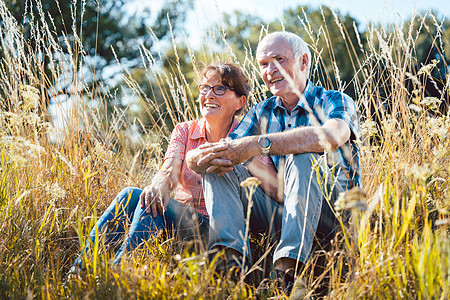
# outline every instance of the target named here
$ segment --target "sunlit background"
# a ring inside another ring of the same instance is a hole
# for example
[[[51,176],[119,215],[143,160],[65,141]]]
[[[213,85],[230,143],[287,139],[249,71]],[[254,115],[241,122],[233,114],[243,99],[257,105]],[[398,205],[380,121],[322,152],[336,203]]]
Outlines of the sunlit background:
[[[342,15],[348,14],[360,22],[359,25],[362,29],[369,24],[383,24],[398,23],[410,19],[413,14],[423,14],[427,12],[431,12],[441,20],[444,15],[447,19],[450,15],[450,2],[446,0],[376,0],[368,1],[346,0],[316,1],[288,0],[250,0],[246,1],[240,0],[194,0],[194,10],[189,13],[184,30],[189,39],[189,41],[193,47],[199,46],[206,29],[217,24],[222,19],[224,12],[229,14],[237,10],[253,15],[257,15],[267,22],[281,20],[284,10],[302,5],[308,6],[312,8],[316,8],[320,6],[327,6],[337,11]],[[130,11],[134,12],[140,10],[144,6],[150,7],[155,12],[164,5],[162,1],[155,0],[145,1],[146,2],[136,1],[128,4]]]

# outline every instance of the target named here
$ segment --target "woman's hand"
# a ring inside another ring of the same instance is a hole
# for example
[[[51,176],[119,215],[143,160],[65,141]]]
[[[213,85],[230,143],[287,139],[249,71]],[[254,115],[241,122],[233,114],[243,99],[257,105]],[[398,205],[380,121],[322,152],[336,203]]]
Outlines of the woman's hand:
[[[141,208],[145,208],[146,214],[152,214],[153,218],[157,218],[158,214],[162,216],[167,206],[170,199],[170,193],[171,189],[166,186],[168,185],[163,182],[159,182],[160,180],[155,177],[151,185],[144,188],[140,196],[140,204]]]
[[[152,214],[153,218],[157,217],[159,213],[162,217],[170,199],[170,194],[174,189],[178,183],[181,170],[182,160],[177,158],[167,158],[162,167],[154,177],[151,184],[143,189],[143,191],[140,196],[140,207],[144,209],[144,207],[147,214]]]

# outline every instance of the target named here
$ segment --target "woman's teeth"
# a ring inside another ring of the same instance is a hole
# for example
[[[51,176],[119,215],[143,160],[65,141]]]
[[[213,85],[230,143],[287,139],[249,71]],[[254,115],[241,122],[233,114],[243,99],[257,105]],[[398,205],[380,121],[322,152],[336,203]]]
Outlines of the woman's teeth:
[[[218,108],[219,106],[215,104],[205,104],[204,106],[208,108]]]

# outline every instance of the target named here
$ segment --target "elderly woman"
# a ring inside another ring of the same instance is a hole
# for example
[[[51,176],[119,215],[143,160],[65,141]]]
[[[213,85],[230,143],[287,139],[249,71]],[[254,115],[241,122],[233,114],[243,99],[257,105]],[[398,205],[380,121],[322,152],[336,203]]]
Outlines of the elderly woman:
[[[125,237],[121,246],[115,256],[114,263],[120,263],[122,255],[149,239],[162,229],[170,231],[181,236],[200,236],[204,238],[208,236],[209,221],[203,194],[201,176],[188,168],[186,162],[186,153],[206,143],[218,142],[232,132],[239,123],[235,116],[241,113],[246,105],[250,89],[248,80],[240,68],[232,63],[215,63],[206,67],[200,74],[199,97],[199,102],[202,118],[195,120],[178,124],[173,131],[162,167],[154,177],[150,185],[142,189],[129,187],[122,190],[99,219],[97,223],[90,233],[91,242],[95,241],[96,235],[104,239],[105,245],[110,245],[122,240],[125,234],[124,224],[131,223],[128,233]],[[267,193],[271,194],[267,189],[274,189],[273,184],[275,171],[272,163],[269,158],[257,157],[251,164],[255,170],[264,169],[270,174],[260,178]],[[82,265],[80,256],[73,266]],[[85,251],[89,253],[89,241]],[[173,198],[169,196],[175,191]]]

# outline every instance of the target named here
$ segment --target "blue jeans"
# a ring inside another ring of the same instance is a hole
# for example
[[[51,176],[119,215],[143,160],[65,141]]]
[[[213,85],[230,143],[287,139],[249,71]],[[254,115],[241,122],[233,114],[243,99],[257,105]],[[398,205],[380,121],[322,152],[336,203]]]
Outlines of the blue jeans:
[[[142,190],[138,188],[127,187],[121,191],[99,219],[90,233],[90,241],[88,240],[85,250],[87,254],[91,253],[90,244],[95,242],[96,233],[98,230],[98,236],[106,246],[113,245],[123,239],[125,234],[124,224],[130,223],[129,231],[119,249],[115,255],[114,262],[119,264],[123,254],[135,248],[156,235],[161,230],[168,230],[183,238],[188,237],[200,237],[207,238],[209,219],[206,217],[178,201],[171,199],[163,216],[159,215],[154,219],[151,214],[146,214],[144,210],[140,207],[139,200]],[[81,257],[78,257],[75,264],[81,265]]]
[[[286,257],[306,263],[316,238],[325,239],[333,236],[336,219],[325,198],[321,187],[316,179],[316,173],[313,169],[312,155],[318,160],[319,154],[306,153],[286,156],[284,176],[284,204],[281,205],[271,199],[258,187],[252,199],[253,203],[250,216],[249,225],[251,232],[268,232],[272,238],[276,238],[277,245],[274,251],[273,261]],[[241,182],[251,175],[243,165],[236,165],[233,171],[221,176],[214,173],[210,174],[202,174],[203,186],[207,210],[210,217],[209,242],[209,248],[220,247],[229,247],[246,255],[251,259],[249,250],[244,254],[244,246],[247,242],[247,249],[250,241],[244,239],[246,227],[246,217],[249,204],[243,188],[239,186]],[[342,187],[338,183],[332,192],[331,203],[333,203]]]

